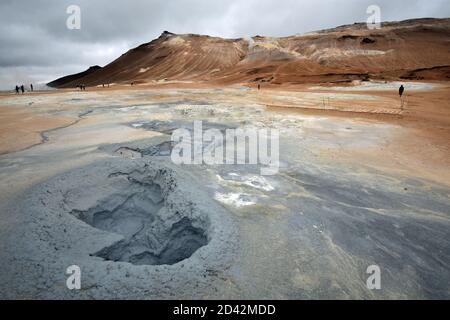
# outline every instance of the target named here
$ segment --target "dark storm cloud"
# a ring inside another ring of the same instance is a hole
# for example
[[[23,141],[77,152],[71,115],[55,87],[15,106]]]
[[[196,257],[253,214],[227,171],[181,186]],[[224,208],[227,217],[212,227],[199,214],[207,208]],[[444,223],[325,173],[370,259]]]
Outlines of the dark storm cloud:
[[[8,88],[17,81],[25,77],[31,81],[45,81],[75,71],[81,71],[91,65],[97,64],[104,65],[120,55],[130,48],[156,38],[164,29],[177,33],[198,33],[229,37],[246,37],[255,35],[282,36],[317,30],[367,19],[366,8],[373,3],[381,7],[383,21],[400,20],[418,17],[450,17],[450,0],[417,0],[413,1],[393,0],[205,0],[122,0],[118,1],[96,0],[39,0],[33,1],[13,0],[2,0],[0,4],[0,87]],[[81,9],[81,30],[69,30],[66,26],[67,15],[66,10],[69,5],[78,5]]]

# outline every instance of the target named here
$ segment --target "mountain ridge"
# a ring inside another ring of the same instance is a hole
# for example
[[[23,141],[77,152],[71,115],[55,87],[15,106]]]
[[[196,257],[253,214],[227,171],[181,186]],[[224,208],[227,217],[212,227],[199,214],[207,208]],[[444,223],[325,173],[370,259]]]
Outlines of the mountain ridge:
[[[381,29],[369,30],[363,22],[298,35],[282,37],[272,37],[256,36],[246,39],[242,38],[228,39],[204,35],[188,34],[177,34],[165,31],[156,39],[133,48],[102,68],[64,77],[51,82],[49,86],[60,88],[75,87],[80,84],[91,86],[113,83],[123,84],[138,83],[162,83],[172,81],[207,83],[218,85],[264,83],[275,85],[328,82],[344,82],[356,80],[379,79],[403,79],[450,80],[450,19],[419,18],[396,22],[383,22]]]

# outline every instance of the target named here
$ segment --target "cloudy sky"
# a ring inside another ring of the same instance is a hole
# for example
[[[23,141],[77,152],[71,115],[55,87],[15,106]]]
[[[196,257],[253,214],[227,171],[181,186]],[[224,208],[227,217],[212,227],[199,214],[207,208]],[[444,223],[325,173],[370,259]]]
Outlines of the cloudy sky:
[[[9,89],[16,84],[46,82],[67,74],[83,71],[92,65],[104,65],[110,62],[131,48],[158,37],[164,29],[176,33],[196,33],[227,37],[247,37],[257,35],[284,36],[327,28],[349,23],[366,21],[368,17],[366,10],[369,5],[375,4],[380,7],[383,21],[400,20],[421,17],[450,17],[450,1],[445,0],[249,0],[50,0],[0,0],[0,89]],[[81,10],[81,30],[69,30],[65,24],[69,16],[66,11],[70,5],[78,5]]]

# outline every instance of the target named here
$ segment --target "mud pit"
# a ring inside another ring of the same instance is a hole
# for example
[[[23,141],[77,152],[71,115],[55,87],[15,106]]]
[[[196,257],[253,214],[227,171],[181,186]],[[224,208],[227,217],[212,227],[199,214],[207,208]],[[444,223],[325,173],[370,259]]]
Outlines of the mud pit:
[[[86,211],[73,210],[71,214],[90,225],[98,229],[122,235],[125,239],[93,255],[109,260],[129,262],[135,265],[171,265],[187,259],[198,249],[208,243],[204,221],[183,216],[176,222],[167,224],[164,215],[165,210],[161,187],[157,184],[150,181],[143,183],[127,175],[113,176],[109,179],[127,179],[126,183],[114,183],[120,187],[114,194],[100,200],[100,204]]]

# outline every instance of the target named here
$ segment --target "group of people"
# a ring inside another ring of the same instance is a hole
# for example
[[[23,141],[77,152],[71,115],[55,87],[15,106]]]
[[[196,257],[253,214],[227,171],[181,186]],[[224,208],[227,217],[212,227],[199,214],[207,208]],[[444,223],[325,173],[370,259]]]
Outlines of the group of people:
[[[82,91],[86,91],[86,86],[81,84],[82,85],[77,85],[77,88],[79,88],[81,92]]]
[[[17,85],[16,84],[15,90],[16,94],[19,94],[21,92],[23,94],[25,93],[25,89],[24,85],[19,86]],[[33,92],[34,90],[33,84],[30,84],[30,91]]]

